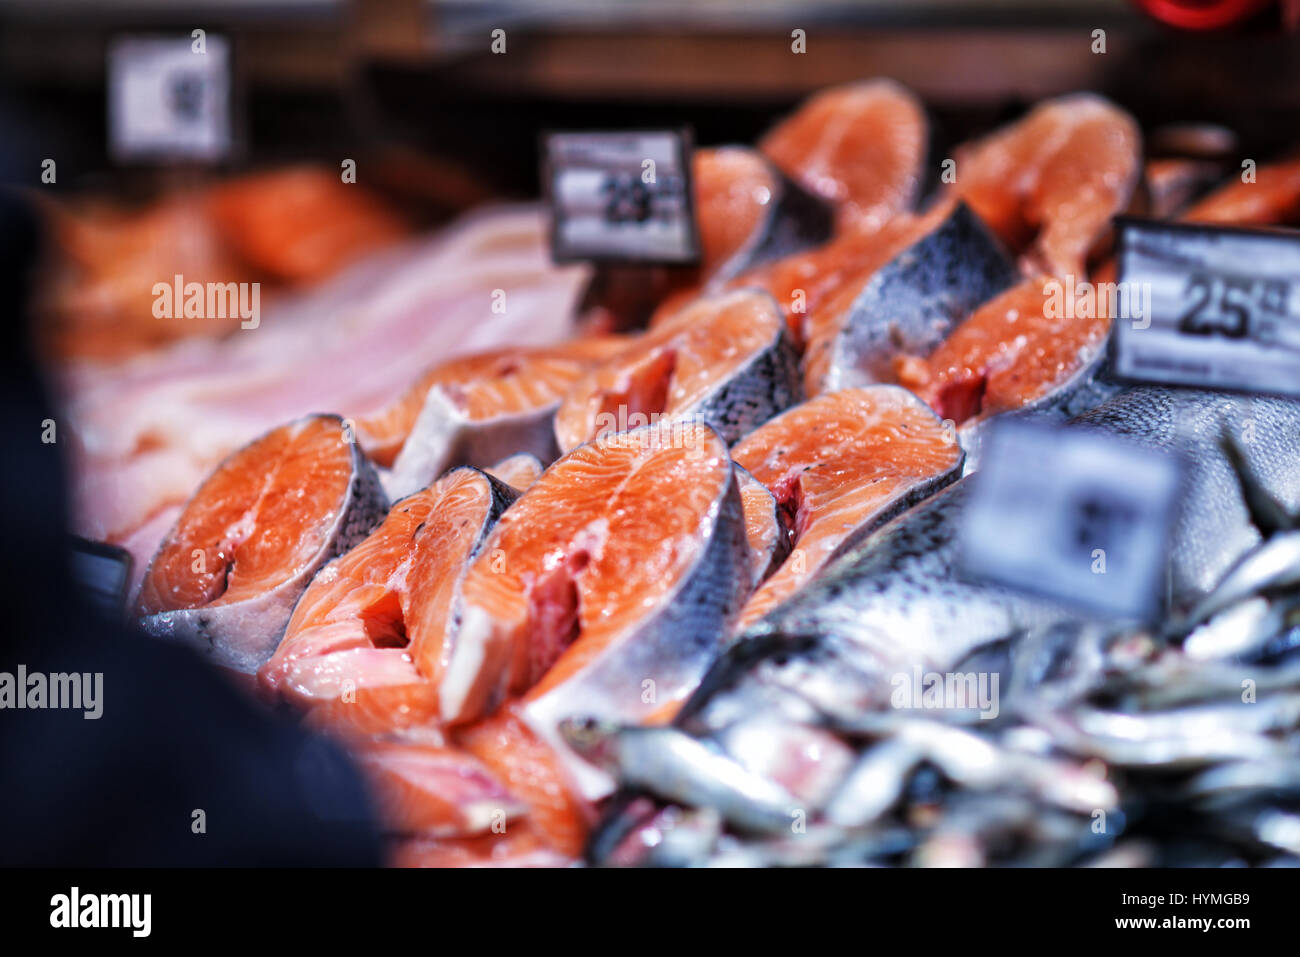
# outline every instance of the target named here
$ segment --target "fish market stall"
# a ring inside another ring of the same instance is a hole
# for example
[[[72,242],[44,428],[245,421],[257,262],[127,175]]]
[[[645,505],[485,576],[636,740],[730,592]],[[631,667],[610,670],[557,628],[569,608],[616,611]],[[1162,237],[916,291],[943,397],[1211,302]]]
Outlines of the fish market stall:
[[[337,749],[369,807],[382,863],[397,866],[1271,867],[1300,865],[1300,170],[1296,156],[1294,4],[848,2],[683,4],[249,3],[186,11],[152,3],[100,4],[73,24],[27,2],[1,2],[0,63],[17,81],[0,117],[14,144],[4,173],[44,237],[28,309],[35,360],[53,399],[40,441],[66,480],[70,561],[103,626],[200,663],[267,721]],[[68,56],[67,71],[32,53],[37,39]],[[172,699],[165,720],[197,721]]]

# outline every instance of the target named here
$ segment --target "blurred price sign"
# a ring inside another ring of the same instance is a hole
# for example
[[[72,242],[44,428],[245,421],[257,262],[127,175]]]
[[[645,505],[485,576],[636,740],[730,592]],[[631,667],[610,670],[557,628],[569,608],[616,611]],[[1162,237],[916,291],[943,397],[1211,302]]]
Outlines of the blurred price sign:
[[[225,37],[212,35],[197,37],[123,37],[112,42],[108,56],[109,124],[110,150],[118,161],[217,161],[226,157],[232,149],[231,86],[231,50]]]
[[[684,130],[652,131],[562,132],[548,134],[544,140],[543,178],[552,210],[552,258],[558,263],[580,261],[662,264],[691,264],[700,259],[690,171],[690,137]]]
[[[1120,223],[1119,286],[1129,303],[1143,306],[1120,315],[1114,325],[1114,372],[1117,377],[1130,380],[1300,396],[1300,233],[1280,230],[1251,230],[1121,219]]]
[[[1090,429],[1056,427],[1027,420],[1010,420],[995,427],[983,467],[974,478],[972,496],[961,533],[962,559],[965,572],[1017,589],[1064,601],[1103,615],[1149,620],[1159,615],[1165,588],[1166,554],[1177,506],[1183,464],[1176,458]]]
[[[111,615],[120,616],[124,608],[132,561],[130,553],[119,547],[74,536],[72,544],[72,572],[74,581],[95,605]]]

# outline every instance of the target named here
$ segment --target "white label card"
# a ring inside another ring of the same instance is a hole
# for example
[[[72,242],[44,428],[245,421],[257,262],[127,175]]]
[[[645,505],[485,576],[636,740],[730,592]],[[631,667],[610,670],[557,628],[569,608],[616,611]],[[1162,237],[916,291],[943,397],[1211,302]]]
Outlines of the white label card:
[[[961,531],[962,562],[966,573],[1024,591],[1064,601],[1098,614],[1148,620],[1160,614],[1166,579],[1166,555],[1180,490],[1182,464],[1175,456],[1134,445],[1123,439],[1086,428],[1063,428],[1025,420],[1009,420],[995,425],[981,471],[974,476],[972,496]]]
[[[1142,290],[1143,314],[1116,320],[1114,328],[1114,374],[1122,379],[1266,393],[1300,395],[1300,232],[1239,229],[1130,220],[1120,220],[1119,286],[1129,291]]]
[[[690,264],[699,260],[699,246],[691,184],[689,139],[683,131],[554,132],[545,138],[543,176],[552,212],[552,258],[557,262],[585,261],[657,264]]]
[[[108,55],[109,136],[111,153],[117,161],[148,160],[181,160],[218,161],[230,154],[232,143],[230,46],[225,37],[206,34],[198,51],[192,37],[125,37],[112,42]]]

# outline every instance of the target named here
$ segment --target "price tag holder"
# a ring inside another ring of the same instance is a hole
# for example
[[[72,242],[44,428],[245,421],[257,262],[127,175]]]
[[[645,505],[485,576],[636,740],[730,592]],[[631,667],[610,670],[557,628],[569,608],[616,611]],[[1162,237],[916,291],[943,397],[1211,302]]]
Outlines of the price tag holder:
[[[108,51],[108,111],[110,152],[117,161],[191,161],[216,162],[226,158],[232,151],[233,141],[231,106],[232,72],[230,46],[225,36],[206,34],[199,50],[193,37],[130,36],[113,40]]]
[[[1112,340],[1114,376],[1124,380],[1276,394],[1300,395],[1300,231],[1256,230],[1120,219],[1119,283],[1129,302],[1140,302],[1146,307],[1115,319]]]
[[[1095,614],[1153,621],[1162,611],[1168,547],[1181,485],[1182,463],[1178,458],[1088,428],[1063,428],[1025,420],[1009,420],[995,426],[981,471],[972,478],[973,490],[960,533],[962,565],[966,574],[1081,607]]]
[[[700,254],[690,169],[691,143],[689,134],[682,130],[558,132],[546,134],[543,144],[543,179],[552,213],[551,244],[555,263],[580,261],[656,265],[688,265],[698,262]]]
[[[74,536],[72,543],[72,572],[74,581],[97,607],[112,616],[120,616],[124,609],[132,562],[131,554],[124,549],[103,543]]]

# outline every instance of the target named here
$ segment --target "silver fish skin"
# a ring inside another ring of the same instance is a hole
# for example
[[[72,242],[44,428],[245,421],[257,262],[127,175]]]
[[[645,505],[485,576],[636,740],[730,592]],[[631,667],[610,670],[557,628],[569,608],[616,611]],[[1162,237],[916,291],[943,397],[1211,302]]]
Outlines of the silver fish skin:
[[[846,541],[829,563],[805,588],[741,635],[740,642],[762,636],[812,636],[828,645],[823,651],[854,662],[864,679],[876,687],[870,699],[887,704],[890,687],[889,676],[917,665],[940,672],[980,646],[996,640],[1078,618],[1078,612],[991,585],[969,581],[958,575],[959,516],[969,496],[969,479],[963,479],[866,536]]]
[[[1187,481],[1171,547],[1169,568],[1171,611],[1184,614],[1217,586],[1231,567],[1262,540],[1261,532],[1252,522],[1240,479],[1219,441],[1225,429],[1238,444],[1251,479],[1293,514],[1300,509],[1300,401],[1277,398],[1142,386],[1126,390],[1091,411],[1075,418],[1073,423],[1129,437],[1153,448],[1182,454],[1187,464]]]
[[[589,758],[600,761],[626,787],[648,791],[662,798],[688,805],[715,809],[729,822],[745,830],[770,833],[788,833],[802,803],[768,778],[750,771],[718,749],[673,727],[620,727],[586,718],[561,721],[560,732],[570,747]]]
[[[682,413],[683,417],[704,421],[715,429],[730,446],[774,416],[802,400],[802,391],[797,354],[782,319],[780,328],[766,347],[755,353],[747,364],[717,384],[711,393]],[[747,296],[760,292],[778,316],[781,312],[774,299],[765,291],[748,288],[743,291]]]
[[[523,708],[523,717],[540,736],[560,747],[563,755],[569,757],[557,730],[563,720],[578,714],[631,724],[644,720],[657,706],[653,703],[679,699],[694,688],[709,666],[752,586],[752,559],[746,536],[739,490],[734,469],[730,480],[718,496],[704,542],[692,570],[682,576],[676,589],[582,669],[555,688],[531,699]],[[570,770],[580,791],[592,801],[605,796],[614,788],[608,777],[584,761],[570,761]],[[648,702],[642,696],[647,682],[653,682],[655,697]],[[726,447],[718,440],[711,454],[726,455]]]
[[[251,675],[268,660],[280,642],[298,599],[320,569],[366,537],[383,520],[389,506],[377,472],[358,444],[351,442],[351,478],[345,500],[331,529],[323,537],[320,550],[289,579],[268,593],[231,604],[165,611],[141,617],[138,622],[149,635],[180,641],[199,650],[220,666]],[[178,533],[175,525],[158,548],[154,560]],[[306,416],[301,423],[317,418],[333,418],[344,424],[339,416]]]
[[[1016,267],[997,238],[964,203],[958,203],[948,217],[936,228],[875,272],[854,300],[831,347],[831,355],[823,391],[896,381],[892,361],[900,353],[925,357],[939,345],[954,326],[984,302],[1009,287],[1017,279]]]

